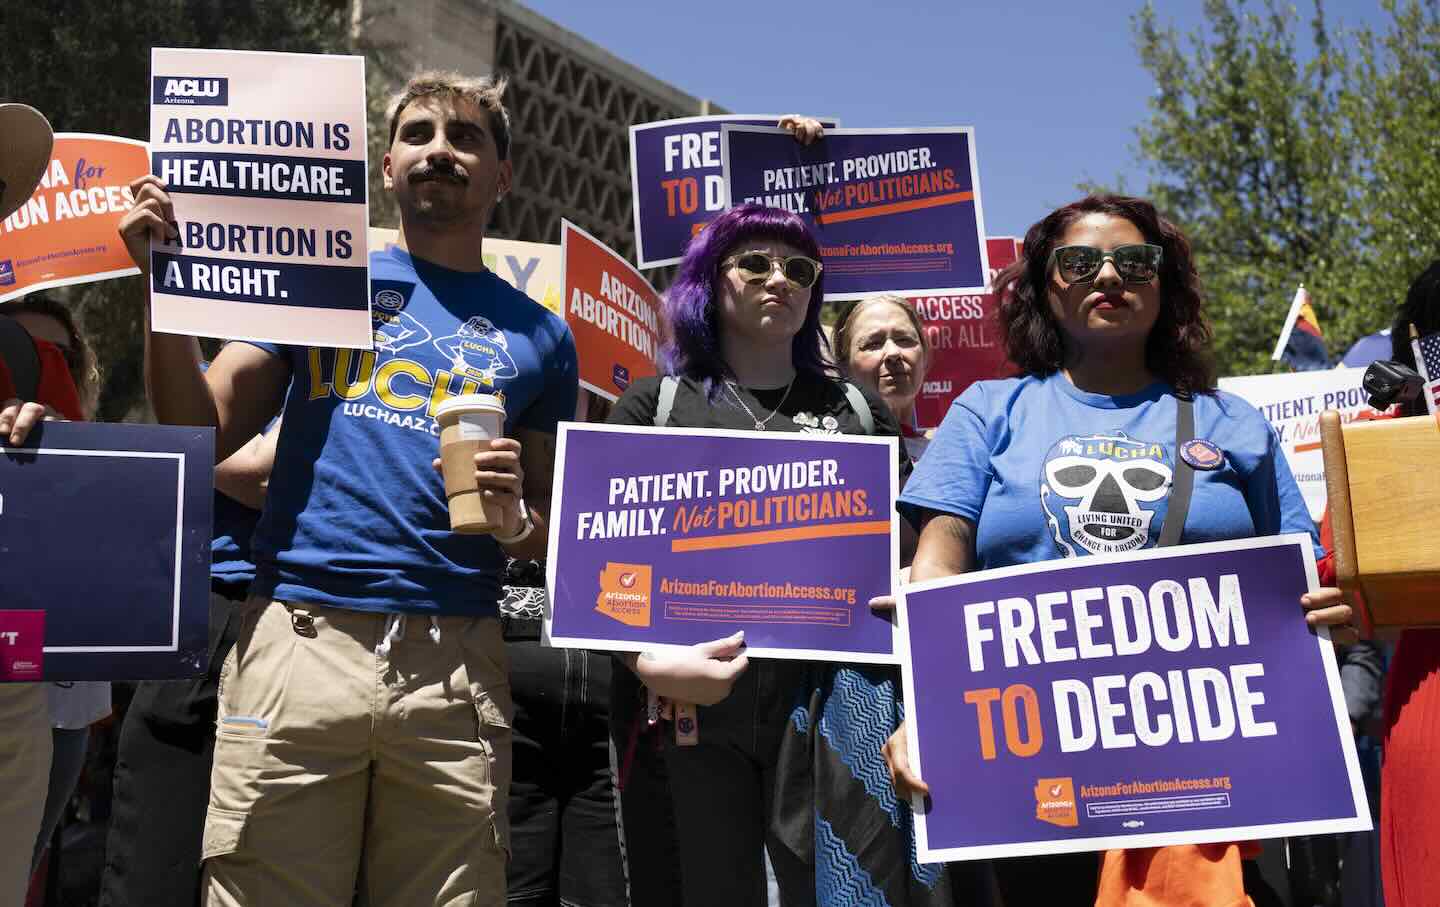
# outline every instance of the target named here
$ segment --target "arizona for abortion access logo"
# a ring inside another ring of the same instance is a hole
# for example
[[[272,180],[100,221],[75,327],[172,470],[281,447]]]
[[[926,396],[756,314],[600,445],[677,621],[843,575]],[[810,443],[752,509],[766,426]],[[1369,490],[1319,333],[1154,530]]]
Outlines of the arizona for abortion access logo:
[[[599,577],[600,589],[596,604],[597,611],[628,626],[637,627],[649,627],[651,623],[652,566],[608,562]]]
[[[1078,823],[1078,813],[1074,790],[1073,779],[1067,778],[1039,778],[1034,787],[1036,802],[1036,818],[1041,821],[1064,827],[1076,827]]]
[[[228,106],[228,77],[178,76],[154,76],[153,81],[153,103],[160,105],[210,106]]]

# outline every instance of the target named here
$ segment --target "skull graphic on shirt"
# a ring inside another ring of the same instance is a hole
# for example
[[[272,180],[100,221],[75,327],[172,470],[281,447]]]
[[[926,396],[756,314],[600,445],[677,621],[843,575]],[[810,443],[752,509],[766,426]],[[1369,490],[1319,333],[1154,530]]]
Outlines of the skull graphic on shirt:
[[[1110,434],[1070,435],[1055,443],[1044,458],[1040,479],[1040,500],[1057,547],[1064,556],[1128,552],[1150,546],[1158,528],[1153,519],[1167,502],[1172,480],[1172,470],[1165,447],[1160,443],[1132,439],[1122,432]]]

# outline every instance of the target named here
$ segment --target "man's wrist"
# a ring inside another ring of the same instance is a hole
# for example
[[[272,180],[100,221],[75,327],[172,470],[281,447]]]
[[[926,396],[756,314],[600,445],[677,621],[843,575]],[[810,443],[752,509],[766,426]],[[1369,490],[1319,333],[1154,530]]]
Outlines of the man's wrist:
[[[529,507],[522,501],[520,505],[521,522],[519,527],[514,533],[505,536],[495,535],[496,541],[503,546],[510,546],[518,544],[526,540],[535,529],[535,524],[531,516]]]

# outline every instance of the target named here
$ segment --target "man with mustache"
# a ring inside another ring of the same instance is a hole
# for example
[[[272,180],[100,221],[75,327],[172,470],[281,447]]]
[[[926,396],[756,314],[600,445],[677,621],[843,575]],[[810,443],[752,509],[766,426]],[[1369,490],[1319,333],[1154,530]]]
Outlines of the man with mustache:
[[[215,425],[219,460],[257,433],[283,403],[284,421],[263,516],[252,543],[257,573],[235,647],[221,671],[218,730],[203,847],[203,902],[209,906],[350,904],[354,892],[374,907],[505,903],[512,704],[497,608],[505,557],[543,557],[557,422],[575,413],[577,374],[574,341],[563,322],[485,269],[480,253],[490,213],[513,181],[503,83],[432,72],[412,79],[395,104],[382,173],[402,215],[398,245],[371,254],[371,294],[385,299],[376,318],[410,317],[435,339],[455,335],[465,325],[484,325],[456,356],[477,356],[462,369],[417,328],[412,339],[364,353],[235,341],[201,374],[193,339],[147,332],[146,366],[151,401],[162,423]],[[476,454],[476,480],[506,515],[494,537],[450,533],[443,485],[431,462],[438,451],[433,411],[446,397],[475,391],[503,396],[508,436]],[[135,183],[137,202],[121,231],[139,267],[147,269],[149,241],[179,235],[166,189],[153,175]]]

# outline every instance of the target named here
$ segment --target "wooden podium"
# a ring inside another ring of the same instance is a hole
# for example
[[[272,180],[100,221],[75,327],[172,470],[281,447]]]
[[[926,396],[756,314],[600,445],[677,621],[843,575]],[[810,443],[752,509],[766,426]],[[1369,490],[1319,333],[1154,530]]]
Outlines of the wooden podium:
[[[1440,424],[1430,416],[1342,423],[1339,412],[1327,411],[1320,415],[1321,438],[1338,584],[1359,607],[1366,623],[1375,628],[1426,626],[1440,626]]]

